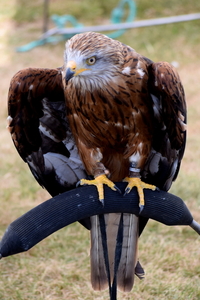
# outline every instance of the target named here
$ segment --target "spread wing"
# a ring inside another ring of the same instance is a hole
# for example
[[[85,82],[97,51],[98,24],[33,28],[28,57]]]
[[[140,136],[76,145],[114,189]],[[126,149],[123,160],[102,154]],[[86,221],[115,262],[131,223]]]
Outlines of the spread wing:
[[[177,72],[173,66],[165,62],[151,63],[148,68],[149,76],[149,91],[151,95],[154,117],[154,126],[153,147],[143,171],[143,179],[149,183],[153,183],[160,188],[167,191],[170,187],[172,183],[176,178],[178,174],[182,158],[184,153],[186,140],[186,107],[184,90]]]
[[[46,188],[49,193],[54,196],[67,190],[74,188],[78,180],[86,177],[83,165],[79,157],[78,153],[66,116],[66,109],[63,91],[61,69],[43,69],[29,68],[20,71],[12,78],[8,96],[8,127],[17,150],[22,158],[29,166],[34,176],[41,186]]]

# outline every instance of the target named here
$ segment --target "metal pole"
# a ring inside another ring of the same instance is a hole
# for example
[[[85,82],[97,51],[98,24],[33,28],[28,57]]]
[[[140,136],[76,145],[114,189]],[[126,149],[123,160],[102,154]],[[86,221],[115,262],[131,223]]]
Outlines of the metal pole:
[[[93,26],[82,27],[76,28],[63,28],[61,29],[57,28],[53,28],[46,32],[41,38],[45,38],[54,34],[74,34],[83,32],[94,31],[100,32],[103,31],[107,31],[123,29],[127,29],[143,27],[151,26],[156,25],[160,25],[174,23],[188,21],[200,19],[200,13],[195,13],[197,14],[191,14],[175,16],[161,18],[145,20],[141,20],[137,21],[124,23]]]
[[[44,0],[43,13],[43,34],[45,34],[47,32],[48,28],[48,24],[49,14],[48,10],[49,2],[48,0]]]

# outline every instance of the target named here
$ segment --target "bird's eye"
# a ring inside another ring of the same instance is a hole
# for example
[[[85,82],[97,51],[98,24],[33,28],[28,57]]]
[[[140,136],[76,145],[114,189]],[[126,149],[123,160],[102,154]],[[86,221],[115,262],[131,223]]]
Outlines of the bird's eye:
[[[86,58],[86,63],[89,65],[93,65],[96,61],[96,57],[94,56],[91,57],[87,59]]]

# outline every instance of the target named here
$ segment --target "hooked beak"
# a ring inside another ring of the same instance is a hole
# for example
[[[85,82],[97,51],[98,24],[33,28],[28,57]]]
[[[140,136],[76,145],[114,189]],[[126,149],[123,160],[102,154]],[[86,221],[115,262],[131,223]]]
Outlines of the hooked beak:
[[[74,61],[69,61],[67,64],[66,69],[66,73],[65,78],[67,83],[73,76],[74,78],[74,76],[76,72],[76,62]]]
[[[65,79],[67,83],[72,77],[73,79],[73,77],[78,75],[84,71],[88,70],[90,70],[86,68],[82,68],[78,69],[75,61],[69,61],[67,64],[66,68],[66,72]]]
[[[65,78],[67,83],[73,76],[74,78],[75,72],[73,71],[69,68],[67,68]]]

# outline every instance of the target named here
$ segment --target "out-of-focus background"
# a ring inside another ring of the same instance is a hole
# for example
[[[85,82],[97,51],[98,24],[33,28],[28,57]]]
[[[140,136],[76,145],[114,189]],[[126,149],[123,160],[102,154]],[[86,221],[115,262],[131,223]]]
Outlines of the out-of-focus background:
[[[38,39],[42,33],[43,23],[43,0],[32,1],[20,0],[0,0],[0,154],[0,238],[11,222],[33,207],[51,197],[35,181],[26,165],[17,154],[6,127],[7,109],[7,94],[11,78],[18,70],[28,67],[44,67],[53,68],[63,65],[64,40],[56,44],[49,43],[26,52],[16,52],[16,47],[24,45]],[[0,300],[30,300],[89,299],[108,300],[108,291],[98,293],[93,291],[90,284],[89,249],[89,234],[80,224],[72,224],[49,237],[34,247],[28,252],[5,258],[0,261]],[[172,187],[171,192],[184,199],[196,220],[200,222],[200,83],[200,20],[134,29],[127,30],[118,40],[131,46],[138,52],[155,61],[167,61],[176,65],[185,89],[188,109],[188,135],[186,152],[178,179]],[[189,299],[193,300],[200,299],[200,237],[188,227],[168,227],[151,220],[140,238],[139,249],[140,260],[146,271],[146,278],[142,281],[136,278],[134,287],[131,293],[127,294],[119,293],[118,299],[141,299],[156,300]],[[83,26],[109,24],[111,11],[118,5],[118,0],[49,0],[49,15],[56,14],[60,15],[67,14],[73,15]],[[153,1],[135,0],[137,7],[136,20],[148,19],[200,12],[200,0],[157,0]],[[53,23],[49,20],[49,28],[55,27]]]

